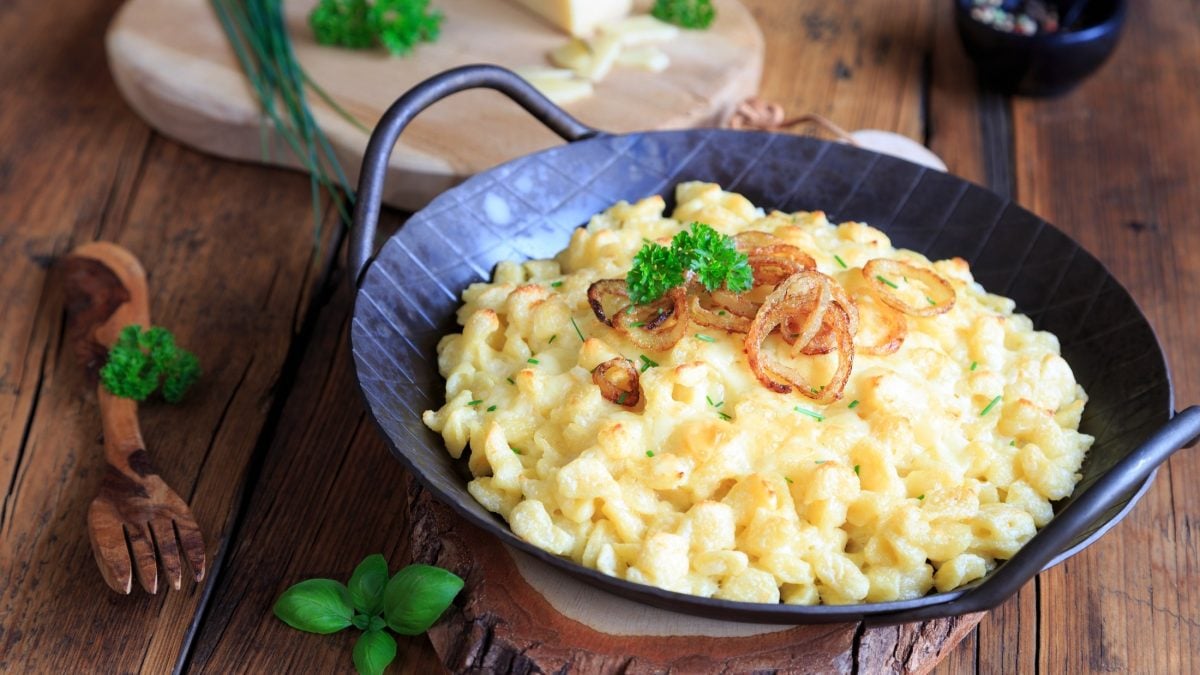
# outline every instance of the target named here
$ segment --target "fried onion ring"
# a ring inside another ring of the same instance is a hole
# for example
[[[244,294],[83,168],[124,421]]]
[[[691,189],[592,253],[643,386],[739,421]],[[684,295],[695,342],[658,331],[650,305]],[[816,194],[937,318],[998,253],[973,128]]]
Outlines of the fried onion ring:
[[[723,288],[711,291],[710,296],[714,303],[734,314],[740,317],[751,319],[755,317],[759,309],[759,305],[746,298],[744,294],[740,294],[734,293],[726,289]]]
[[[668,350],[678,342],[686,333],[690,317],[687,294],[683,286],[671,288],[663,298],[644,305],[627,305],[616,313],[612,320],[613,327],[630,338],[636,345],[647,350],[660,352]]]
[[[862,274],[873,295],[885,304],[899,312],[913,316],[924,317],[935,316],[949,311],[955,304],[956,294],[951,284],[930,269],[918,266],[899,260],[876,258],[863,265]],[[911,305],[897,293],[896,280],[904,278],[920,281],[926,290],[925,296],[926,304]]]
[[[623,311],[630,305],[626,280],[618,279],[602,279],[593,283],[588,287],[587,296],[589,304],[594,314],[599,321],[607,326],[612,327],[613,323],[611,316]],[[611,310],[605,309],[605,300],[616,299],[615,307]]]
[[[853,366],[854,347],[848,314],[839,304],[829,301],[821,302],[822,297],[832,295],[830,278],[815,271],[806,271],[792,276],[778,286],[766,300],[752,324],[744,343],[751,370],[765,387],[780,393],[789,393],[795,388],[804,396],[821,403],[836,401],[841,397]],[[795,369],[773,358],[762,349],[763,342],[776,327],[798,317],[804,315],[801,320],[802,330],[795,341],[807,345],[828,316],[838,352],[838,366],[830,382],[822,387],[811,385]]]
[[[768,258],[791,260],[806,269],[815,269],[817,265],[815,259],[798,247],[787,243],[776,235],[761,231],[748,231],[738,234],[734,238],[736,248],[750,257],[758,256]]]
[[[602,396],[607,400],[629,408],[635,407],[640,401],[640,387],[639,374],[633,362],[623,357],[615,357],[599,364],[592,372],[592,380],[599,388]]]
[[[788,343],[793,345],[792,353],[795,355],[797,345],[802,347],[801,352],[806,355],[817,355],[829,353],[835,349],[837,344],[833,331],[832,320],[828,315],[824,320],[819,331],[808,343],[799,343],[796,338],[802,332],[800,324],[791,319],[781,327],[781,332]],[[831,280],[832,301],[838,304],[845,312],[848,318],[848,326],[852,335],[857,335],[859,324],[859,311],[855,303],[844,289],[841,284]]]
[[[903,315],[895,311],[870,295],[870,311],[875,313],[886,327],[886,331],[876,344],[870,345],[856,344],[860,353],[871,355],[886,355],[896,352],[902,345],[907,335],[908,329],[907,322]],[[861,314],[867,303],[865,298],[854,300]],[[857,332],[856,337],[861,336]]]
[[[731,311],[719,307],[715,309],[706,306],[702,301],[702,294],[690,294],[689,310],[691,319],[701,325],[721,329],[727,332],[745,333],[749,330],[752,319],[735,314]]]

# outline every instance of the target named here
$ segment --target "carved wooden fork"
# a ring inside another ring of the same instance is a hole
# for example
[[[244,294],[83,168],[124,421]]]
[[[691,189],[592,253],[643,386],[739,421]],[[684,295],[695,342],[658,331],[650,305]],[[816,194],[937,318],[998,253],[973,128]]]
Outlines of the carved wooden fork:
[[[203,579],[207,557],[201,532],[187,504],[160,477],[150,461],[139,429],[136,401],[112,395],[101,385],[97,388],[102,421],[106,471],[98,494],[88,509],[89,538],[102,575],[110,588],[127,595],[131,590],[133,572],[146,592],[157,593],[159,563],[173,589],[181,589],[183,552],[197,583]],[[149,309],[145,270],[130,252],[112,243],[96,242],[77,247],[64,261],[69,340],[94,382],[121,330],[132,323],[150,329]]]

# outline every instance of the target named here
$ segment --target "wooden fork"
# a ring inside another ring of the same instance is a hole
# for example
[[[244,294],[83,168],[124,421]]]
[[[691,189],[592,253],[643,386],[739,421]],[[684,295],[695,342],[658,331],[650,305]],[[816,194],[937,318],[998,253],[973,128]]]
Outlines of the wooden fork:
[[[139,428],[136,401],[115,396],[99,384],[98,396],[102,422],[106,470],[99,492],[88,510],[88,530],[95,558],[106,583],[118,593],[130,594],[134,571],[142,587],[151,594],[157,593],[159,563],[173,589],[180,590],[182,578],[181,550],[197,583],[205,575],[206,552],[201,532],[187,504],[160,477],[150,461]],[[130,324],[150,328],[148,296],[145,273],[136,257],[116,244],[97,242],[79,246],[64,259],[68,338],[92,380],[98,382],[98,373],[122,329]]]

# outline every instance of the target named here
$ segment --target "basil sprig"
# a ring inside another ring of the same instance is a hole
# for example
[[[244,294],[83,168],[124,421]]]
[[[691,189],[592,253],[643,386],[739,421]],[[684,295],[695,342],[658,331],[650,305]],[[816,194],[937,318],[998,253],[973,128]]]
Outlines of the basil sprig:
[[[277,600],[273,609],[276,616],[293,628],[307,632],[330,635],[352,625],[363,632],[354,645],[353,662],[361,675],[379,675],[394,660],[397,650],[395,638],[383,629],[388,628],[402,635],[416,635],[424,632],[437,621],[465,584],[460,577],[441,568],[417,564],[403,568],[389,579],[388,565],[383,555],[375,554],[364,559],[354,571],[347,585],[330,579],[309,579],[291,586]]]

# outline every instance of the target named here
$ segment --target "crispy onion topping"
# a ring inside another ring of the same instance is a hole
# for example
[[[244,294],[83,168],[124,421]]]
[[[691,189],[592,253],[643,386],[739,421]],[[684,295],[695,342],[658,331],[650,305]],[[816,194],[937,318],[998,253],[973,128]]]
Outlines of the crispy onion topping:
[[[588,302],[594,314],[598,320],[609,327],[613,326],[612,317],[630,305],[626,281],[619,279],[602,279],[591,284],[587,291]]]
[[[666,351],[675,345],[686,333],[690,317],[686,290],[682,287],[677,287],[670,290],[665,297],[644,305],[628,305],[616,314],[613,320],[613,326],[620,332],[626,335],[641,348],[652,351]]]
[[[640,401],[640,391],[639,374],[633,362],[622,357],[614,357],[598,365],[592,372],[592,380],[599,388],[603,397],[607,400],[626,407],[635,407]]]
[[[865,313],[877,317],[878,322],[883,325],[884,331],[875,344],[862,345],[860,340],[857,344],[857,348],[860,353],[872,355],[886,355],[896,352],[902,345],[908,331],[907,322],[904,316],[878,300],[873,295],[862,298],[856,299],[855,303],[859,309],[860,316]],[[860,338],[862,333],[856,333]]]
[[[869,261],[862,269],[862,274],[874,296],[885,304],[899,312],[913,316],[929,317],[945,313],[953,307],[956,297],[953,287],[943,278],[928,268],[921,267],[897,260],[879,258]],[[901,279],[920,282],[924,287],[923,299],[915,303],[911,303],[897,293]]]
[[[828,353],[836,349],[837,344],[832,323],[834,319],[830,316],[825,316],[820,328],[816,335],[808,343],[802,343],[796,338],[801,332],[801,327],[793,318],[780,330],[786,342],[793,345],[792,353],[795,354],[797,346],[802,347],[801,352],[806,355],[818,355]],[[832,301],[838,304],[848,316],[848,325],[851,335],[857,335],[859,323],[859,312],[855,303],[840,284],[831,280]]]
[[[689,288],[689,311],[691,319],[702,326],[717,328],[727,332],[746,333],[750,329],[751,318],[739,315],[715,303],[710,295],[703,293],[704,289],[697,284],[691,284]]]
[[[762,384],[775,392],[788,393],[795,389],[808,398],[821,403],[828,403],[839,399],[849,378],[853,363],[854,352],[853,335],[850,330],[848,312],[832,300],[832,279],[816,271],[805,271],[788,278],[769,295],[752,324],[745,340],[745,347],[751,369]],[[801,330],[794,339],[797,344],[808,344],[828,318],[838,354],[838,366],[830,382],[823,386],[814,385],[795,369],[773,357],[763,349],[764,340],[776,328],[789,322],[798,323]]]

